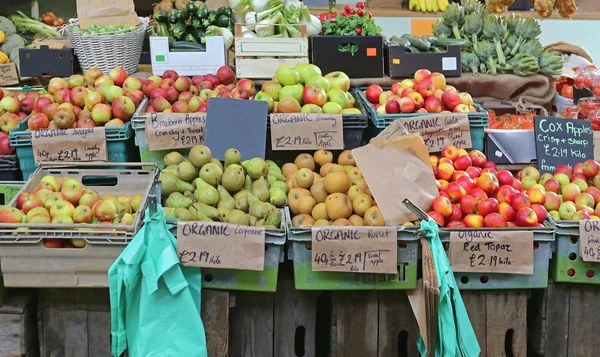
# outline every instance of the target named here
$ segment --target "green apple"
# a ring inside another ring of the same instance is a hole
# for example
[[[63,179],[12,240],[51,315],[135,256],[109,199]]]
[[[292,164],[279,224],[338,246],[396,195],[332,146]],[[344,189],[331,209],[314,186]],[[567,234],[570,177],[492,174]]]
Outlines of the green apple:
[[[346,92],[345,95],[349,102],[351,102],[354,106],[356,102],[355,103],[355,98],[350,92]]]
[[[288,65],[283,65],[278,68],[276,75],[277,81],[284,86],[293,85],[300,83],[300,76],[298,72]]]
[[[315,76],[321,76],[322,74],[320,68],[312,64],[301,62],[297,64],[294,68],[299,74],[300,78],[300,82],[301,84],[305,84],[308,79]]]
[[[323,112],[329,114],[340,114],[342,110],[342,108],[338,103],[332,102],[328,102],[323,105]]]
[[[330,81],[331,86],[331,90],[335,88],[340,89],[345,92],[349,91],[350,85],[350,80],[348,76],[343,72],[339,71],[335,71],[337,72],[332,72],[324,76]]]
[[[307,104],[303,106],[300,111],[302,113],[323,113],[323,109],[317,105],[315,104]]]
[[[268,94],[264,92],[260,91],[254,96],[254,100],[264,101],[267,102],[268,108],[268,112],[270,113],[272,112],[274,107],[274,103],[273,98]]]
[[[360,110],[357,108],[346,108],[341,111],[341,114],[361,114]]]
[[[292,85],[284,86],[279,93],[279,101],[280,101],[284,98],[288,97],[292,97],[296,99],[301,105],[302,103],[302,96],[304,88],[301,84],[294,84],[296,85]]]
[[[280,92],[283,87],[280,83],[273,81],[268,81],[262,84],[261,91],[267,94],[269,94],[274,101],[278,101]]]
[[[122,88],[114,85],[112,85],[106,89],[104,95],[105,99],[108,103],[112,103],[115,99],[124,95],[124,92]]]
[[[331,88],[329,80],[324,77],[320,75],[316,75],[318,76],[313,76],[307,79],[305,86],[307,86],[311,84],[317,84],[321,86],[327,93]]]
[[[340,105],[342,109],[347,108],[348,106],[348,97],[347,99],[346,94],[343,90],[336,88],[332,89],[327,92],[327,98],[329,102],[334,102]]]

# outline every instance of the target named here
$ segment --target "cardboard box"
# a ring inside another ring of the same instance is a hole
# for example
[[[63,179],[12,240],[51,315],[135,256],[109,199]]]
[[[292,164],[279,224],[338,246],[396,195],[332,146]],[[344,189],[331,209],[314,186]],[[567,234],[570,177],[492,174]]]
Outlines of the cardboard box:
[[[323,74],[338,71],[343,72],[351,78],[374,78],[383,77],[384,73],[384,42],[382,36],[313,36],[311,39],[312,63],[320,68]],[[346,45],[356,45],[357,51],[353,54],[349,52],[340,52],[340,47]]]
[[[453,45],[448,47],[446,53],[411,53],[407,52],[405,47],[401,46],[387,46],[385,50],[385,73],[391,77],[412,77],[418,69],[426,68],[433,72],[438,72],[447,77],[458,77],[462,75],[461,60],[461,49],[459,45]]]
[[[206,38],[206,52],[184,52],[170,51],[167,37],[152,36],[150,39],[150,46],[152,70],[153,75],[162,76],[166,70],[175,70],[181,75],[191,76],[196,75],[205,75],[209,73],[215,73],[219,68],[227,63],[225,54],[223,38],[220,36],[211,36]]]
[[[79,73],[81,69],[78,61],[72,48],[52,48],[47,45],[42,45],[38,48],[22,48],[19,50],[20,72],[23,77],[68,77],[76,73]]]

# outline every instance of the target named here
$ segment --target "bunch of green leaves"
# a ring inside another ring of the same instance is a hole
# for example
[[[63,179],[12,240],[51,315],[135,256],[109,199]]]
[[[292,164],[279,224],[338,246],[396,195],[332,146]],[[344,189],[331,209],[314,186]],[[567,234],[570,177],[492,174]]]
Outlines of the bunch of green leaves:
[[[361,36],[376,36],[381,34],[382,29],[375,23],[374,18],[370,18],[366,16],[361,17],[356,14],[349,15],[345,17],[338,13],[335,18],[323,20],[323,35],[350,36],[358,35],[356,31],[358,28],[362,29]]]

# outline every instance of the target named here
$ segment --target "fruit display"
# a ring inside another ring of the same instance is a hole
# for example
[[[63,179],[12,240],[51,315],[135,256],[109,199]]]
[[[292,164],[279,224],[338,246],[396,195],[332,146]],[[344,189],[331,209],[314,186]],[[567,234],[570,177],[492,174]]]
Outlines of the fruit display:
[[[242,160],[242,152],[230,147],[225,153],[223,163],[213,157],[209,148],[198,144],[189,151],[189,160],[177,152],[171,152],[164,157],[165,168],[161,172],[159,179],[162,183],[163,206],[167,217],[177,218],[182,221],[199,221],[206,222],[217,221],[226,223],[274,228],[280,228],[282,217],[281,207],[286,203],[287,186],[281,170],[274,162],[256,157],[248,160]]]
[[[376,110],[377,114],[422,113],[466,113],[479,111],[474,105],[472,97],[467,93],[459,93],[454,87],[447,85],[444,75],[436,72],[432,73],[426,69],[416,71],[413,78],[394,83],[389,90],[384,91],[382,87],[378,85],[370,85],[363,93],[364,97]]]
[[[489,127],[493,129],[534,129],[534,118],[536,115],[535,113],[521,114],[513,114],[509,113],[501,115],[497,117],[491,111],[489,122]]]
[[[350,79],[345,73],[338,71],[322,75],[320,68],[312,64],[299,63],[293,67],[285,64],[279,67],[275,76],[269,81],[263,83],[260,91],[254,96],[254,100],[261,100],[267,102],[269,113],[316,113],[339,114],[361,114],[360,110],[355,107],[355,97],[349,92],[350,86]]]
[[[333,162],[333,153],[326,150],[318,150],[312,155],[308,153],[299,154],[293,162],[283,165],[282,170],[289,190],[287,200],[291,215],[293,227],[328,226],[384,226],[385,222],[382,214],[374,199],[364,178],[354,159],[350,150],[341,152],[336,163]]]
[[[88,27],[82,30],[79,26],[73,26],[72,31],[76,32],[80,32],[85,35],[101,36],[106,35],[120,34],[134,31],[140,28],[136,25],[126,25],[126,24],[115,26],[101,26],[93,24]]]
[[[444,13],[442,18],[433,25],[434,41],[438,39],[451,38],[465,41],[460,43],[462,50],[461,59],[463,72],[496,74],[501,73],[514,74],[520,76],[528,76],[540,73],[546,75],[561,75],[564,62],[562,56],[552,51],[545,51],[539,39],[541,29],[539,21],[531,17],[522,18],[520,14],[513,14],[506,16],[499,16],[484,9],[484,5],[476,0],[468,0],[463,7],[457,3],[450,4]],[[431,47],[428,37],[424,37],[419,40],[425,43],[424,47]]]
[[[578,89],[587,89],[592,95],[597,97],[600,96],[600,70],[597,69],[595,65],[591,65],[583,69],[574,68],[575,74],[574,81],[574,87]]]
[[[86,187],[78,180],[64,176],[58,177],[51,175],[45,175],[40,181],[36,188],[28,192],[23,192],[16,197],[15,207],[5,206],[0,209],[0,223],[6,224],[24,223],[18,230],[28,230],[27,224],[41,224],[48,225],[51,229],[53,224],[71,225],[75,228],[88,224],[110,224],[133,225],[136,213],[140,208],[144,195],[140,193],[123,194],[118,196],[113,194],[100,195],[96,190]],[[44,246],[48,248],[82,248],[87,244],[84,239],[76,238],[68,239],[44,238]]]
[[[345,5],[343,13],[339,13],[333,10],[326,13],[322,13],[319,18],[322,23],[322,35],[350,36],[377,36],[381,34],[382,29],[377,25],[371,13],[366,11],[364,2],[357,2],[355,8],[350,5]],[[350,52],[353,56],[358,50],[358,46],[354,44],[346,44],[338,47],[339,52]]]
[[[410,11],[429,12],[434,12],[445,11],[449,4],[448,0],[410,0],[408,6]]]
[[[557,9],[559,14],[561,17],[570,19],[577,9],[575,0],[531,0],[538,15],[543,19],[550,17],[552,14],[554,9]],[[513,4],[515,0],[489,0],[487,3],[487,11],[493,13],[500,14],[507,11],[508,7]]]
[[[252,81],[244,78],[236,82],[235,72],[228,66],[222,66],[217,70],[216,74],[198,75],[191,77],[181,76],[174,70],[166,70],[162,77],[152,76],[143,82],[141,90],[150,100],[146,113],[157,112],[189,113],[194,112],[206,112],[209,97],[244,99],[251,99],[255,93],[255,87]]]
[[[65,24],[65,22],[64,18],[60,17],[56,17],[56,15],[52,12],[46,12],[41,16],[40,21],[49,26],[57,27],[61,26]]]

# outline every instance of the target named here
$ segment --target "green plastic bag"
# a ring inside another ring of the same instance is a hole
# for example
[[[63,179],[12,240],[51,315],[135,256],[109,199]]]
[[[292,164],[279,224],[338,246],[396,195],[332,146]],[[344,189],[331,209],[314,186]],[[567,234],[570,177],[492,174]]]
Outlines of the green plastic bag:
[[[481,351],[471,324],[443,246],[439,238],[439,229],[435,221],[431,220],[427,221],[422,220],[420,228],[431,248],[439,284],[440,294],[438,317],[438,329],[439,333],[434,357],[478,357]],[[420,334],[417,343],[421,357],[426,357],[426,349]]]
[[[205,332],[200,315],[201,268],[181,266],[176,251],[176,240],[166,227],[164,210],[159,205],[157,212],[151,216],[149,210],[146,211],[144,225],[109,269],[109,278],[111,309],[112,355],[118,357],[127,349],[130,357],[207,357]]]

